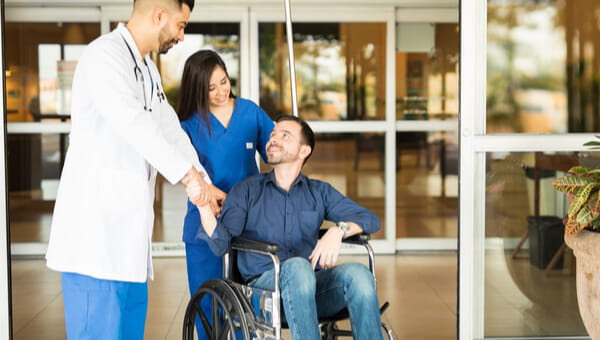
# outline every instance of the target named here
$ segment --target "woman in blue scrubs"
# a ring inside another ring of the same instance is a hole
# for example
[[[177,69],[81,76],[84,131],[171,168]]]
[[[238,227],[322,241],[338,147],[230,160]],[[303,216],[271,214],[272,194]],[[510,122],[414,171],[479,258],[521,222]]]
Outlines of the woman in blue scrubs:
[[[274,124],[265,111],[250,100],[237,97],[231,92],[231,84],[225,64],[216,52],[209,50],[201,50],[190,56],[185,63],[178,102],[178,114],[182,127],[188,135],[197,152],[201,163],[208,173],[214,186],[226,193],[240,180],[259,173],[255,156],[257,150],[265,163],[267,158],[265,147]],[[222,259],[214,255],[204,241],[196,238],[197,230],[201,228],[199,212],[196,206],[188,200],[187,211],[184,221],[183,240],[186,246],[186,256],[189,286],[191,296],[207,280],[213,278],[222,278]],[[210,300],[202,306],[206,313],[210,316]],[[198,330],[199,339],[207,339],[202,330]]]

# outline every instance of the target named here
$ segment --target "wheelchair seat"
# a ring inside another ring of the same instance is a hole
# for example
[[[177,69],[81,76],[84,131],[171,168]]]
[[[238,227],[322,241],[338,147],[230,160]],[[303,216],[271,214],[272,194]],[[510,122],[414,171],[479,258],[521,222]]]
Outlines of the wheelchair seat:
[[[283,317],[278,278],[280,263],[277,253],[280,245],[237,237],[232,239],[230,249],[223,257],[223,280],[214,279],[206,281],[191,298],[186,309],[183,328],[183,339],[194,340],[194,327],[203,327],[208,339],[281,339],[281,330],[288,327]],[[237,267],[237,254],[240,251],[256,253],[271,257],[277,278],[274,291],[267,291],[247,286],[242,279]],[[338,322],[349,319],[349,313],[346,308],[334,315],[324,318],[319,318],[319,325],[323,340],[336,339],[341,336],[347,337],[352,335],[351,330],[338,328]],[[367,251],[369,258],[369,268],[375,279],[374,254],[369,242],[370,236],[366,234],[358,234],[343,240],[344,243],[363,246]],[[206,315],[200,306],[200,302],[206,298],[210,298],[212,302],[212,308],[211,315]],[[382,321],[382,328],[388,340],[394,340],[391,330]],[[380,313],[384,312],[390,303],[386,302],[380,307]],[[327,231],[321,229],[320,236]],[[198,319],[201,324],[196,326]]]

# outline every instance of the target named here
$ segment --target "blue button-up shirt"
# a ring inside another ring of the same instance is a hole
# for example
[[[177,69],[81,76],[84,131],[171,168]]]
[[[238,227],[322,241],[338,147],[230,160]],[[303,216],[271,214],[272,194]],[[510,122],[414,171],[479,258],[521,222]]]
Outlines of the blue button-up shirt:
[[[211,238],[200,228],[197,236],[206,241],[215,255],[222,255],[229,249],[231,238],[241,236],[246,238],[280,244],[278,255],[282,262],[291,257],[301,257],[308,258],[317,243],[319,230],[324,220],[353,222],[361,226],[364,232],[373,233],[380,229],[380,221],[378,216],[343,195],[329,184],[321,181],[312,179],[300,174],[288,192],[280,188],[275,181],[274,172],[270,172],[251,177],[236,184],[229,193],[224,203],[221,217]],[[238,252],[238,267],[244,279],[252,278],[272,268],[272,261],[267,256],[246,252]]]

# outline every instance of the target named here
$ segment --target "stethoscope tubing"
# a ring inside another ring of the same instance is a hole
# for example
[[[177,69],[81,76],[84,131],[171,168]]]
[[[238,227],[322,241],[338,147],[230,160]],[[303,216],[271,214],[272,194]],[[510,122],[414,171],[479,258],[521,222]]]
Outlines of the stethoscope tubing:
[[[151,75],[150,70],[146,64],[150,78],[151,84],[150,88],[151,92],[150,97],[150,102],[148,102],[145,89],[145,80],[141,69],[138,64],[134,54],[131,48],[126,39],[122,36],[124,42],[129,52],[134,63],[134,73],[137,83],[141,80],[143,96],[144,100],[144,110],[151,112],[152,108],[148,106],[148,103],[152,104],[153,95],[154,87],[153,89],[154,82]],[[161,94],[158,88],[158,84],[156,84],[157,88],[157,94],[161,100],[162,99]],[[138,76],[139,73],[139,78]]]

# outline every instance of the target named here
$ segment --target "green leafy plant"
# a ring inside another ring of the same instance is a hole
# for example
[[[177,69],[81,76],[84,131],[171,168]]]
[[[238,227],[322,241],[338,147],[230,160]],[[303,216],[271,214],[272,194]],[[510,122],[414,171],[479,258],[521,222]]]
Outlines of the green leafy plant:
[[[552,182],[552,186],[558,191],[569,195],[571,201],[569,205],[568,214],[565,225],[565,232],[568,236],[574,234],[586,227],[600,232],[600,202],[599,198],[600,184],[600,169],[591,170],[582,166],[574,166],[568,171],[567,175],[556,179]],[[600,149],[600,141],[588,141],[583,146],[589,146],[593,149]],[[600,134],[595,137],[600,139]]]
[[[600,203],[599,199],[600,179],[600,169],[591,170],[585,167],[579,166],[575,166],[570,169],[567,175],[556,179],[552,182],[552,186],[558,191],[562,192],[571,196],[572,198],[568,211],[568,215],[565,227],[565,234],[574,234],[586,227],[597,230],[600,229]]]
[[[584,144],[584,146],[591,146],[590,150],[591,149],[600,149],[600,141],[589,141]],[[599,139],[600,139],[600,135],[596,135],[595,137]]]

